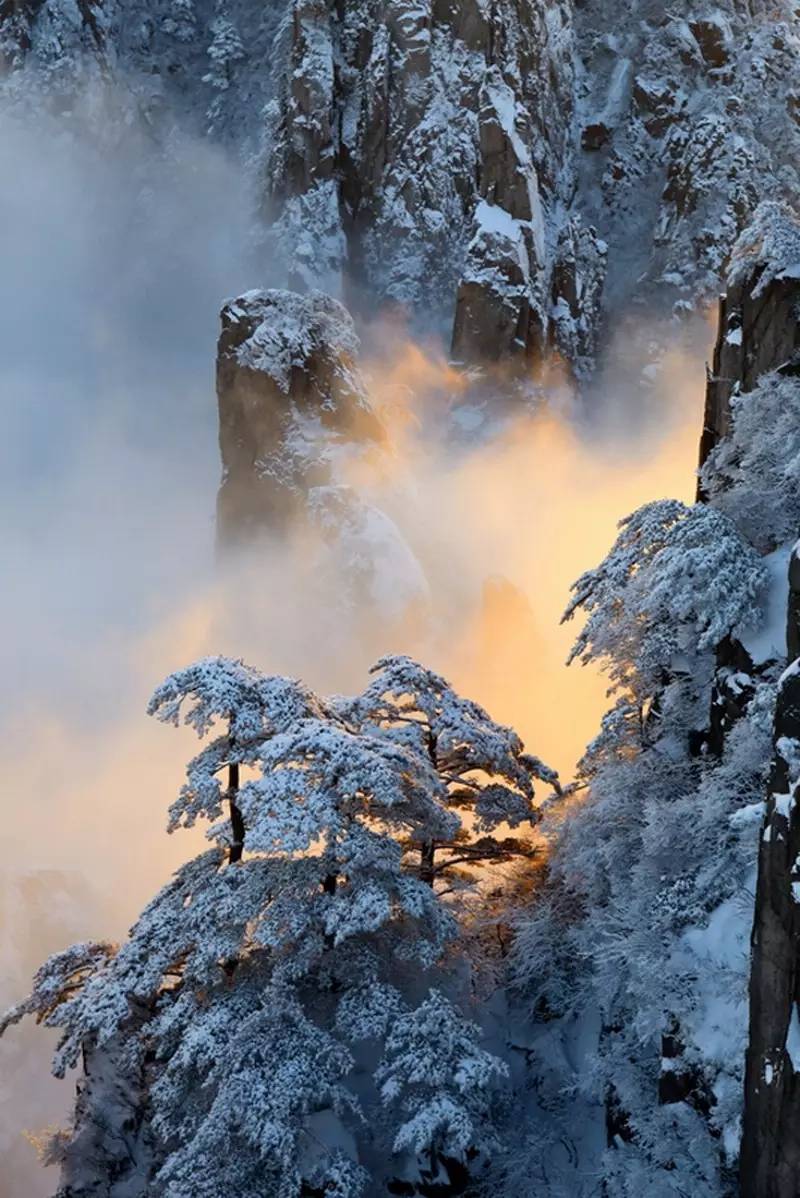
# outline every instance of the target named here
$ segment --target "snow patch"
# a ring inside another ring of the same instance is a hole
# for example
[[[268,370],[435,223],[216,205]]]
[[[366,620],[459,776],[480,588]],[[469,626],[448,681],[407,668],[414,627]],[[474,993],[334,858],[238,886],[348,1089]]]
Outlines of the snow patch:
[[[729,818],[729,825],[736,829],[741,829],[750,827],[760,822],[763,818],[765,810],[765,804],[762,800],[754,803],[747,805],[732,814]]]
[[[788,570],[791,546],[784,545],[765,557],[763,563],[767,573],[764,616],[762,620],[742,631],[739,638],[754,664],[759,665],[771,660],[778,660],[786,656],[786,615],[788,600]]]
[[[521,239],[521,228],[519,222],[501,207],[482,200],[476,208],[475,219],[481,229],[486,231],[503,235],[514,241]]]
[[[797,1003],[793,1003],[791,1017],[787,1033],[785,1048],[788,1055],[791,1061],[793,1070],[795,1074],[800,1074],[800,1018],[798,1015]]]
[[[775,812],[784,818],[789,821],[795,802],[793,794],[789,793],[782,793],[773,793],[771,797],[774,805]]]

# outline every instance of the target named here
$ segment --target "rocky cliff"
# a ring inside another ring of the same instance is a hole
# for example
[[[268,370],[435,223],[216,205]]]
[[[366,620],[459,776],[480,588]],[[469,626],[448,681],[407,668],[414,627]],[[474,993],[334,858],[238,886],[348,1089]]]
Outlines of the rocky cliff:
[[[551,314],[565,272],[562,316],[575,310],[579,290],[591,325],[602,280],[603,253],[587,230],[581,237],[566,217],[573,174],[572,122],[575,62],[571,4],[472,1],[466,5],[418,0],[336,6],[300,0],[291,9],[288,66],[277,104],[268,172],[269,185],[281,211],[275,234],[288,268],[313,279],[322,261],[337,289],[345,278],[352,293],[401,304],[416,312],[439,312],[445,323],[456,305],[452,350],[460,361],[494,361],[510,357],[539,358],[561,328]],[[592,353],[590,334],[569,346],[576,361]]]
[[[735,246],[722,301],[713,370],[709,377],[701,453],[700,496],[730,513],[770,563],[776,606],[786,608],[786,562],[789,570],[785,660],[774,651],[766,660],[754,660],[740,644],[725,643],[718,653],[717,683],[712,700],[713,751],[721,753],[731,731],[750,706],[756,682],[789,664],[774,689],[773,758],[765,764],[767,794],[758,850],[758,875],[753,928],[740,1193],[745,1198],[789,1198],[800,1191],[800,1159],[796,1131],[800,1110],[800,1001],[797,964],[800,953],[797,858],[800,845],[800,825],[795,812],[795,795],[800,775],[800,693],[796,658],[800,648],[800,575],[797,551],[788,552],[800,526],[800,506],[797,501],[800,319],[800,221],[790,209],[769,201],[761,206]]]
[[[655,305],[690,304],[713,295],[729,252],[759,201],[793,193],[797,183],[796,19],[792,4],[765,5],[733,0],[709,6],[684,3],[671,7],[645,2],[614,10],[603,0],[590,0],[576,14],[582,67],[577,114],[584,154],[580,158],[578,198],[585,218],[596,224],[610,247],[607,299],[612,308],[645,298]]]
[[[605,312],[644,300],[661,309],[689,307],[712,294],[731,247],[760,199],[785,192],[797,183],[791,147],[798,147],[792,86],[796,41],[790,8],[756,12],[741,2],[685,16],[645,2],[620,10],[602,2],[447,6],[409,0],[385,6],[360,4],[340,16],[324,3],[294,5],[289,66],[278,103],[269,179],[283,210],[278,229],[291,248],[302,228],[303,255],[374,296],[454,314],[453,353],[459,361],[537,360],[555,347],[584,375],[593,362],[606,268],[610,273]],[[294,247],[287,256],[304,271]]]
[[[350,445],[382,439],[383,431],[369,404],[356,361],[358,344],[351,318],[339,302],[316,291],[305,295],[280,291],[252,291],[224,305],[217,360],[217,385],[223,478],[218,499],[218,532],[221,543],[229,546],[260,533],[285,531],[293,517],[303,517],[311,488],[331,485],[335,458]]]
[[[713,450],[731,431],[731,399],[733,395],[752,391],[762,376],[772,371],[791,374],[796,372],[800,341],[798,306],[800,302],[800,227],[790,210],[769,201],[758,208],[754,220],[734,248],[726,289],[720,300],[718,329],[711,371],[708,378],[703,430],[700,449],[700,467],[704,466]],[[700,489],[704,495],[702,479]]]
[[[800,1190],[800,1143],[796,1134],[800,1115],[800,853],[800,820],[797,807],[800,782],[800,556],[796,544],[789,558],[786,636],[788,666],[777,689],[773,737],[774,751],[767,787],[765,817],[760,836],[751,968],[749,1039],[746,1064],[744,1129],[741,1164],[741,1198],[793,1198]],[[737,248],[729,292],[722,306],[722,343],[714,362],[724,376],[709,386],[711,413],[703,436],[730,434],[731,398],[741,391],[759,396],[762,373],[772,371],[784,379],[785,401],[798,403],[798,351],[800,347],[800,222],[789,212],[767,204]],[[774,457],[779,462],[788,449],[768,410],[763,412],[765,438],[775,438]],[[796,458],[791,471],[796,492],[798,475]],[[798,531],[796,505],[794,532]]]
[[[48,104],[68,118],[81,89],[124,83],[123,124],[136,113],[163,145],[176,121],[232,148],[252,177],[269,230],[265,274],[282,285],[320,287],[344,298],[357,313],[395,302],[451,340],[455,359],[473,364],[509,360],[527,370],[554,349],[584,378],[592,369],[600,330],[633,310],[683,314],[713,296],[730,250],[758,202],[797,191],[800,91],[796,80],[797,22],[789,0],[767,5],[730,0],[705,8],[683,3],[667,11],[652,0],[635,0],[622,8],[605,0],[537,0],[523,5],[516,0],[362,0],[345,6],[324,0],[255,4],[247,0],[119,0],[73,5],[67,0],[6,0],[0,7],[0,46],[6,71],[3,93],[23,106]]]
[[[760,837],[758,881],[752,943],[750,995],[750,1032],[746,1063],[744,1128],[741,1164],[741,1198],[793,1198],[800,1190],[800,1144],[797,1133],[800,1110],[800,911],[800,872],[797,865],[800,852],[800,819],[796,810],[800,781],[800,662],[795,658],[781,679],[777,697],[774,728],[774,757],[769,777],[765,819]],[[787,640],[795,653],[800,645],[800,624],[797,619],[800,602],[800,558],[795,550],[790,564],[790,595]]]

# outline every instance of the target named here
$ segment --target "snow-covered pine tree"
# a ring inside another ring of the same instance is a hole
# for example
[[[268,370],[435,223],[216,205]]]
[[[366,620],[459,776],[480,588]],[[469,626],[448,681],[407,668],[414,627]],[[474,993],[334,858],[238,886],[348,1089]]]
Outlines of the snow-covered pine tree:
[[[791,540],[800,528],[800,491],[796,483],[800,475],[800,388],[789,364],[785,369],[763,375],[752,390],[733,396],[731,400],[732,419],[730,432],[712,451],[700,475],[711,503],[731,517],[756,548],[766,553]]]
[[[172,0],[170,7],[162,23],[163,30],[180,42],[189,43],[197,36],[197,20],[193,0]]]
[[[564,1192],[587,1198],[604,1188],[616,1198],[728,1195],[737,1148],[746,994],[746,941],[737,912],[747,902],[753,867],[752,806],[761,793],[774,699],[774,680],[769,672],[758,678],[719,664],[716,647],[757,620],[767,575],[761,560],[726,515],[711,508],[663,501],[647,505],[622,523],[619,537],[602,564],[577,581],[568,614],[588,614],[572,656],[604,665],[619,699],[581,765],[589,797],[559,815],[548,829],[555,843],[547,883],[519,930],[514,955],[515,975],[554,1063],[537,1079],[540,1126],[550,1126],[551,1147],[564,1142],[579,1161],[586,1129],[576,1128],[569,1113],[576,1103],[586,1103],[607,1146],[599,1174],[577,1182],[575,1170],[567,1170]],[[743,713],[727,734],[721,755],[711,749],[708,723],[723,683],[738,689]],[[584,1056],[576,1071],[557,1049],[562,1037],[580,1035]],[[529,1149],[536,1157],[549,1150],[540,1134]],[[574,1095],[565,1108],[559,1095]]]
[[[443,677],[405,656],[386,656],[372,669],[373,681],[348,710],[364,727],[373,727],[396,743],[407,745],[429,761],[446,793],[446,805],[469,815],[468,827],[460,826],[456,836],[447,840],[407,841],[408,852],[416,856],[418,875],[432,886],[439,878],[452,879],[460,865],[471,866],[523,857],[533,852],[530,842],[522,836],[497,837],[491,834],[504,824],[513,829],[536,824],[540,814],[534,806],[534,780],[543,780],[558,792],[558,774],[526,751],[515,730],[497,723],[479,705],[458,695]]]
[[[32,995],[4,1018],[0,1031],[29,1013],[62,1032],[54,1069],[59,1076],[83,1059],[85,1079],[74,1136],[60,1144],[67,1193],[83,1196],[111,1167],[121,1186],[159,1198],[221,1198],[231,1193],[276,1198],[321,1194],[352,1198],[384,1185],[398,1167],[412,1180],[460,1167],[463,1185],[469,1176],[468,1162],[494,1145],[490,1124],[492,1095],[506,1072],[501,1062],[478,1047],[478,1032],[434,986],[443,952],[457,932],[454,918],[429,884],[408,867],[404,845],[453,844],[461,819],[448,805],[448,779],[423,739],[379,720],[371,687],[361,700],[324,701],[294,680],[265,676],[239,662],[211,657],[173,675],[154,693],[149,711],[167,723],[186,722],[208,742],[187,768],[187,780],[170,811],[170,831],[205,819],[214,848],[184,865],[145,910],[122,946],[80,945],[52,959],[37,974]],[[416,681],[422,703],[434,678],[440,698],[431,708],[431,725],[456,698],[442,681],[406,659],[390,659],[380,669]],[[469,758],[467,724],[453,723],[451,752],[487,767],[487,753]],[[532,794],[520,742],[507,731],[521,795]],[[476,719],[476,734],[489,725],[480,708],[453,708]],[[409,1063],[413,1044],[427,1075],[420,1080]],[[99,1145],[105,1131],[116,1147]]]
[[[217,0],[215,16],[211,24],[212,40],[208,48],[209,69],[202,80],[213,89],[213,96],[207,111],[208,131],[213,134],[218,130],[224,118],[227,94],[232,84],[237,63],[245,59],[245,51],[238,31],[231,17],[225,0]]]
[[[465,1162],[478,1153],[492,1154],[500,1146],[492,1122],[492,1098],[499,1082],[509,1074],[505,1063],[478,1046],[479,1028],[467,1021],[441,992],[434,989],[416,1009],[403,1012],[393,1021],[386,1038],[382,1060],[376,1072],[384,1104],[398,1108],[407,1117],[397,1131],[393,1146],[396,1151],[409,1150],[428,1159],[426,1182],[452,1187],[454,1175],[467,1182],[469,1175]]]
[[[686,672],[686,654],[696,657],[713,650],[732,630],[756,621],[766,577],[758,555],[748,546],[729,517],[710,506],[699,504],[689,507],[674,499],[648,503],[621,522],[619,537],[602,563],[576,581],[564,621],[581,611],[588,616],[568,660],[597,661],[605,667],[613,689],[641,708],[653,700],[671,680]]]

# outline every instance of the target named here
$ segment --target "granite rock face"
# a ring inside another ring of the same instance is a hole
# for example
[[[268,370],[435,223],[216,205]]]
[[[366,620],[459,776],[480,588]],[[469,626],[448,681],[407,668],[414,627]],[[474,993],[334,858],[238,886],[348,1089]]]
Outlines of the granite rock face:
[[[645,1],[615,12],[606,0],[587,0],[575,13],[576,36],[582,71],[575,116],[585,150],[579,161],[576,205],[609,245],[605,308],[612,312],[643,301],[665,311],[671,304],[707,301],[716,292],[733,245],[761,200],[790,197],[797,185],[797,127],[786,100],[796,89],[797,24],[791,4],[765,5],[729,0],[711,6],[681,5],[670,7]]]
[[[746,1062],[745,1105],[740,1177],[742,1198],[793,1198],[800,1190],[800,1143],[797,1136],[800,1104],[800,907],[798,902],[800,839],[800,663],[795,655],[779,686],[774,723],[774,756],[767,789],[766,814],[760,840],[750,986],[750,1031]],[[789,570],[790,590],[787,639],[791,655],[800,652],[800,559],[795,549]]]
[[[320,260],[330,275],[325,284],[340,289],[345,273],[356,304],[360,295],[402,305],[415,312],[439,308],[446,318],[456,305],[454,352],[461,361],[492,361],[526,352],[537,354],[549,324],[549,293],[558,223],[547,216],[565,208],[570,170],[574,61],[570,3],[520,4],[513,0],[490,5],[483,0],[461,5],[442,0],[397,0],[381,5],[363,0],[344,9],[318,0],[297,0],[290,16],[288,69],[275,106],[275,135],[268,166],[269,186],[280,213],[275,232],[279,254],[306,280],[315,276]]]
[[[251,291],[224,305],[217,360],[217,386],[223,479],[218,498],[218,536],[221,545],[230,546],[264,532],[285,532],[292,519],[303,515],[310,489],[331,484],[334,458],[350,444],[382,439],[382,429],[368,402],[356,360],[358,345],[351,317],[339,302],[316,291],[306,295],[275,291]]]
[[[700,467],[704,466],[710,454],[731,429],[731,399],[734,394],[751,391],[762,376],[772,371],[794,371],[800,351],[800,224],[790,210],[778,204],[767,202],[759,207],[753,220],[735,246],[727,280],[727,289],[720,301],[718,332],[711,371],[708,378],[704,422],[700,451]],[[702,478],[699,493],[704,494]]]
[[[800,1151],[796,1131],[800,1117],[800,893],[800,820],[797,805],[800,787],[800,561],[796,546],[789,559],[786,641],[789,667],[778,682],[774,721],[773,756],[768,777],[764,820],[759,841],[758,874],[752,940],[749,1037],[745,1073],[745,1099],[740,1181],[741,1198],[793,1198],[800,1190]],[[759,427],[758,407],[766,412],[769,396],[780,395],[785,403],[798,399],[784,388],[796,388],[800,339],[800,223],[789,209],[771,202],[762,204],[735,246],[722,299],[713,371],[709,378],[701,454],[701,496],[724,507],[733,487],[744,485],[727,460],[726,445],[741,443],[740,421],[747,418],[753,431],[747,451],[757,456],[756,439],[769,446],[770,428]],[[720,745],[750,700],[747,685],[729,703],[718,686],[712,704]],[[754,667],[740,644],[722,646],[730,659],[719,661],[742,680],[757,677],[764,667]],[[765,480],[750,479],[753,497],[767,484],[774,489],[781,483],[783,446],[772,446]],[[742,415],[739,407],[746,401],[757,409]]]
[[[346,5],[327,0],[219,0],[213,5],[188,0],[1,0],[0,5],[0,95],[24,111],[43,106],[69,117],[83,88],[117,89],[115,118],[123,127],[138,119],[166,146],[176,123],[228,147],[251,176],[266,218],[270,279],[293,288],[320,288],[344,299],[356,314],[399,303],[427,332],[435,324],[459,360],[472,365],[508,361],[527,368],[555,348],[580,379],[590,375],[604,332],[631,311],[684,312],[717,292],[729,252],[760,201],[797,194],[800,142],[797,23],[792,3],[727,0],[702,8],[637,0],[623,7],[608,0],[464,0],[356,0]]]

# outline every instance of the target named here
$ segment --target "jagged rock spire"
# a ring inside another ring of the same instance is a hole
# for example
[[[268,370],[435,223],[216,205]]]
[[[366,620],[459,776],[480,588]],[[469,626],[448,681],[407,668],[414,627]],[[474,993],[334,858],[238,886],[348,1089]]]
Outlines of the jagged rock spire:
[[[224,305],[217,361],[217,382],[223,479],[218,498],[218,540],[226,548],[260,533],[284,531],[290,520],[305,509],[310,488],[330,484],[332,459],[336,445],[382,438],[382,429],[369,404],[357,362],[358,342],[349,312],[335,300],[317,291],[304,296],[285,291],[250,291]]]

